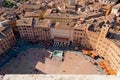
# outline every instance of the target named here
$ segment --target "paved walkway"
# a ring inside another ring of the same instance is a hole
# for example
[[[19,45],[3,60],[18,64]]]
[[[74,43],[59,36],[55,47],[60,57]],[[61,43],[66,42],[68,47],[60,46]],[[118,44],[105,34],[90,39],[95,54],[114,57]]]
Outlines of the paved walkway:
[[[38,61],[43,62],[44,64],[45,57],[49,57],[49,52],[48,52],[44,49],[40,49],[32,48],[24,52],[22,53],[24,54],[21,54],[14,58],[7,64],[3,67],[2,68],[0,71],[0,74],[39,74],[43,72],[41,72],[36,70],[35,67]]]
[[[20,40],[18,40],[15,46],[11,49],[6,52],[1,56],[0,57],[0,67],[2,67],[6,64],[12,59],[25,51],[32,48],[44,49],[45,47],[42,45],[34,45],[27,42],[23,42]]]

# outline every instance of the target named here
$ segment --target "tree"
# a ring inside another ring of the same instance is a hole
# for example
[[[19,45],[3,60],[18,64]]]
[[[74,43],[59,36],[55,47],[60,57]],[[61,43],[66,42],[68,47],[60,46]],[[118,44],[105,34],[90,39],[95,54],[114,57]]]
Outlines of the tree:
[[[12,2],[9,0],[3,0],[3,6],[9,8],[10,8],[16,5],[16,3]]]

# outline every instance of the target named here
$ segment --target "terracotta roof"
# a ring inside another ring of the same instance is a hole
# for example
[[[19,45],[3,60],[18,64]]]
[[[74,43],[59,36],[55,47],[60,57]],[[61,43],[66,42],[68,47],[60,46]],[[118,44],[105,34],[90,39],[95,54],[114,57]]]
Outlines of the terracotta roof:
[[[39,17],[42,12],[41,10],[37,10],[39,11],[29,12],[25,12],[24,17]]]
[[[24,4],[24,9],[38,9],[42,6],[40,5],[36,5],[28,4]]]
[[[46,16],[46,17],[55,18],[61,18],[72,19],[76,19],[80,17],[78,15],[74,15],[66,13],[51,13],[47,15]]]
[[[50,27],[51,20],[49,19],[39,20],[41,19],[35,18],[35,25],[33,26],[38,27]]]
[[[114,6],[113,7],[113,8],[118,9],[120,9],[120,3]]]
[[[26,26],[32,26],[32,18],[21,18],[21,19],[16,21],[16,25],[19,26],[25,25]]]
[[[73,28],[75,23],[73,22],[67,22],[69,23],[63,22],[57,22],[55,26],[55,28],[60,29],[69,30]]]

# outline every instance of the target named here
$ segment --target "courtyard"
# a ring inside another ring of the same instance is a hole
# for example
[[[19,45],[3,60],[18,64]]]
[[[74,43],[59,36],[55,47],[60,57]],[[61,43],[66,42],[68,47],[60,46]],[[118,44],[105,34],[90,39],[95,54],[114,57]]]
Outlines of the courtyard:
[[[50,53],[51,52],[44,48],[42,49],[38,48],[40,49],[36,48],[31,48],[25,51],[20,54],[19,54],[8,62],[8,63],[3,66],[0,71],[0,74],[46,74],[46,73],[39,70],[34,67],[36,66],[38,62],[44,63],[45,65],[45,61],[46,59],[44,58],[49,58]],[[91,63],[91,60],[90,62],[89,58],[86,57],[85,59],[84,56],[82,56],[81,52],[75,51],[69,51],[72,52],[68,55],[67,56],[66,58],[73,57],[73,59],[69,60],[67,60],[61,64],[61,66],[58,74],[65,74],[61,72],[62,70],[66,69],[66,70],[68,74],[72,74],[73,73],[69,71],[73,70],[69,68],[71,67],[67,66],[68,63],[70,63],[72,67],[73,64],[73,66],[76,70],[78,72],[74,74],[79,74],[77,73],[81,74],[103,74],[105,73],[101,71],[99,67]],[[50,71],[55,67],[51,68],[53,67],[48,67],[47,69],[49,73],[47,74],[52,74],[56,72],[51,73],[53,72]],[[79,54],[80,57],[75,57],[74,54]],[[78,66],[79,64],[80,68]],[[51,63],[50,65],[52,65]],[[79,60],[81,61],[78,61]]]

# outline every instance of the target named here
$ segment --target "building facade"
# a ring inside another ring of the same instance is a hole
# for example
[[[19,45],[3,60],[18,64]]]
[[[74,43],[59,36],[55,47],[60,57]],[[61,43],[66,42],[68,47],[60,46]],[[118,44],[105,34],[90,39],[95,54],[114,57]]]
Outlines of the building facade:
[[[65,44],[63,43],[68,44],[70,43],[70,40],[71,42],[73,37],[72,36],[73,32],[73,28],[74,24],[72,21],[72,23],[60,22],[56,22],[55,26],[52,28],[51,27],[51,32],[52,40],[53,38],[54,42],[62,43]]]
[[[1,26],[0,29],[0,55],[14,46],[16,42],[16,39],[12,29],[10,26]]]
[[[37,19],[35,19],[34,32],[34,34],[35,40],[40,41],[47,41],[52,39],[51,35],[51,31],[50,28],[52,23],[51,20],[47,19],[43,20]]]
[[[20,36],[22,39],[23,40],[25,40],[32,41],[34,38],[33,25],[32,27],[33,19],[31,18],[24,18],[20,20],[17,20],[16,25],[18,29]]]
[[[73,30],[73,35],[72,33],[73,38],[72,43],[73,41],[73,44],[86,46],[89,47],[91,46],[88,44],[88,40],[86,32],[87,28],[88,29],[86,25],[84,25],[77,23],[79,24],[76,24]]]
[[[120,50],[118,44],[119,46],[119,41],[116,41],[112,39],[110,39],[106,37],[108,33],[109,29],[109,27],[105,26],[107,27],[103,27],[101,31],[101,33],[98,40],[97,44],[96,49],[100,56],[104,57],[104,59],[108,60],[110,64],[110,65],[113,69],[114,70],[117,72],[120,70],[120,65],[119,67],[120,63]]]
[[[36,19],[30,18],[25,18],[17,21],[17,26],[20,36],[22,39],[22,40],[29,41],[42,41],[51,40],[51,29],[50,31],[51,20],[47,19],[41,20],[43,19],[35,18]]]
[[[101,32],[94,32],[88,29],[85,29],[85,26],[83,29],[79,27],[83,27],[81,26],[78,27],[80,28],[75,27],[73,34],[73,43],[80,45],[82,44],[83,46],[89,49],[91,49],[99,54],[99,56],[105,58],[103,59],[108,60],[110,65],[115,72],[118,72],[120,69],[120,65],[119,67],[120,63],[120,51],[119,46],[120,42],[119,41],[115,39],[111,39],[106,37],[108,35],[110,26],[106,24],[107,25],[103,25],[102,29],[101,27]]]
[[[118,5],[113,6],[111,12],[111,14],[115,14],[116,16],[120,16],[120,4],[116,4]]]

